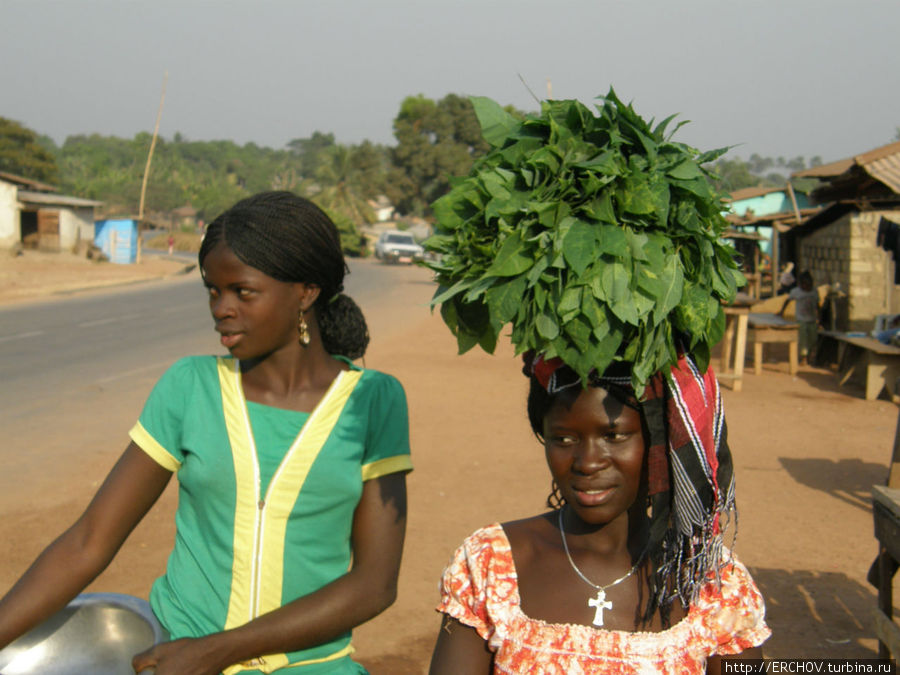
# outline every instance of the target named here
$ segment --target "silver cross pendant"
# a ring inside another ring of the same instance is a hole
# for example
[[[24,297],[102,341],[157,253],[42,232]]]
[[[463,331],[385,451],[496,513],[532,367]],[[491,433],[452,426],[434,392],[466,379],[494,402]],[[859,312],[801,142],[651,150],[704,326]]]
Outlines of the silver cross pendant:
[[[588,605],[595,608],[595,615],[592,624],[598,627],[603,626],[603,613],[604,609],[612,609],[613,605],[611,601],[606,600],[605,590],[601,589],[598,589],[597,596],[589,600]]]

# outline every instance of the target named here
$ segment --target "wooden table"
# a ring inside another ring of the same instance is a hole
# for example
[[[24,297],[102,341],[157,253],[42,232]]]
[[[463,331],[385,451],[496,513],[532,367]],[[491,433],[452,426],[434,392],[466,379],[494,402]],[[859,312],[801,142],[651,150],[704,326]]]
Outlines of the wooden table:
[[[872,489],[875,536],[878,540],[880,554],[877,560],[878,567],[878,609],[875,614],[875,631],[879,641],[879,658],[890,658],[891,652],[895,657],[900,655],[900,628],[893,621],[892,579],[897,562],[900,562],[900,490],[876,484]]]
[[[733,383],[732,389],[737,392],[741,391],[743,371],[746,352],[746,346],[748,319],[750,312],[750,306],[728,305],[723,308],[726,316],[726,328],[723,340],[721,366],[718,375],[718,379],[731,379]],[[734,365],[732,371],[731,364],[732,350],[734,354]]]
[[[762,374],[763,345],[767,343],[788,343],[789,351],[789,371],[792,376],[798,372],[798,324],[773,313],[752,313],[748,315],[749,331],[749,336],[754,346],[754,373],[758,375]]]
[[[861,379],[865,388],[865,400],[875,400],[885,388],[894,400],[900,392],[896,391],[895,383],[900,374],[900,348],[890,345],[886,345],[871,337],[855,335],[832,331],[820,331],[820,337],[837,341],[837,356],[839,383],[842,387],[854,374]]]

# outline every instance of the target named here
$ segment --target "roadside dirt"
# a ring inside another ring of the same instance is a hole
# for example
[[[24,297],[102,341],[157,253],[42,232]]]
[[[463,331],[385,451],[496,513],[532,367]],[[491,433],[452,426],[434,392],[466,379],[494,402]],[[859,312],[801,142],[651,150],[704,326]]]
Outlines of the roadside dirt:
[[[752,571],[767,600],[768,620],[775,634],[764,647],[765,656],[787,658],[874,657],[878,652],[871,621],[877,598],[864,578],[876,551],[869,494],[873,484],[885,482],[897,420],[897,406],[888,400],[865,401],[854,387],[838,388],[834,372],[806,367],[795,377],[787,373],[786,355],[771,348],[762,375],[746,374],[742,393],[723,386],[730,444],[735,458],[740,518],[736,551]],[[476,351],[458,357],[454,339],[427,306],[432,290],[425,271],[411,268],[399,274],[397,286],[384,304],[363,307],[371,320],[373,339],[365,365],[392,373],[404,383],[409,401],[415,470],[409,477],[410,505],[409,527],[398,601],[389,611],[355,632],[356,655],[375,674],[425,673],[439,620],[434,610],[439,573],[462,538],[483,524],[540,513],[550,484],[541,449],[530,433],[524,411],[526,383],[507,343],[492,357]],[[105,392],[111,399],[100,420],[76,401],[46,428],[8,441],[16,446],[44,449],[79,439],[90,451],[70,468],[71,481],[57,491],[36,491],[26,504],[8,504],[0,515],[0,540],[8,543],[0,564],[0,592],[9,587],[39,551],[80,512],[123,447],[125,434],[153,381],[149,379],[139,387]],[[163,568],[171,540],[175,495],[171,487],[92,589],[146,595],[152,581]],[[77,278],[65,280],[58,259],[7,278],[5,270],[11,260],[0,263],[0,304],[85,285],[101,267],[88,263],[73,268]],[[10,295],[5,285],[10,277],[26,292]],[[20,483],[40,485],[40,476],[22,475]]]
[[[27,250],[16,256],[0,255],[0,305],[28,301],[32,301],[50,296],[162,278],[179,274],[192,265],[192,261],[175,259],[155,254],[143,254],[141,263],[124,265],[94,260],[68,253],[56,253]]]

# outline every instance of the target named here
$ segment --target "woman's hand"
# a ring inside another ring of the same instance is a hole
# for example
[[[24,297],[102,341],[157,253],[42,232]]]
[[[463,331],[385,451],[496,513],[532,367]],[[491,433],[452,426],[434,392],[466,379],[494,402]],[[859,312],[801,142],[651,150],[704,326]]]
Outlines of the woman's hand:
[[[378,614],[391,604],[395,597],[406,523],[406,490],[404,473],[394,473],[364,482],[362,495],[354,515],[352,533],[353,561],[350,571],[324,587],[234,629],[191,640],[179,640],[158,645],[135,657],[134,666],[143,668],[156,667],[156,675],[217,674],[232,664],[246,661],[265,654],[276,654],[308,648],[329,641]]]
[[[181,639],[155,645],[149,649],[135,656],[132,661],[132,666],[136,674],[151,668],[154,675],[219,675],[224,667],[230,665],[217,663],[215,659],[215,650],[212,649],[208,638],[200,639]]]

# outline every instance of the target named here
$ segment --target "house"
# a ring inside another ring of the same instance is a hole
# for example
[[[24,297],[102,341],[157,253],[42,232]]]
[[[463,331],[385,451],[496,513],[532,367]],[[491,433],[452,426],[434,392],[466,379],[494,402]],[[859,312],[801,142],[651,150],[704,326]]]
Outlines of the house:
[[[835,324],[841,330],[871,330],[878,315],[900,313],[900,289],[898,275],[900,248],[900,141],[855,156],[795,173],[795,177],[816,178],[823,182],[810,193],[813,201],[822,205],[822,209],[789,232],[788,236],[795,251],[798,268],[811,270],[817,285],[825,284],[840,290],[841,300],[835,303]]]
[[[72,251],[83,242],[93,242],[95,210],[102,202],[57,194],[57,189],[53,186],[12,174],[0,172],[0,249],[11,249],[21,246],[31,247],[54,251]]]
[[[394,218],[395,208],[385,195],[380,195],[375,199],[371,199],[366,202],[375,214],[376,222],[381,223],[390,221]]]
[[[173,222],[174,227],[179,229],[186,228],[196,228],[198,224],[197,216],[198,211],[189,204],[173,209],[170,214]]]

